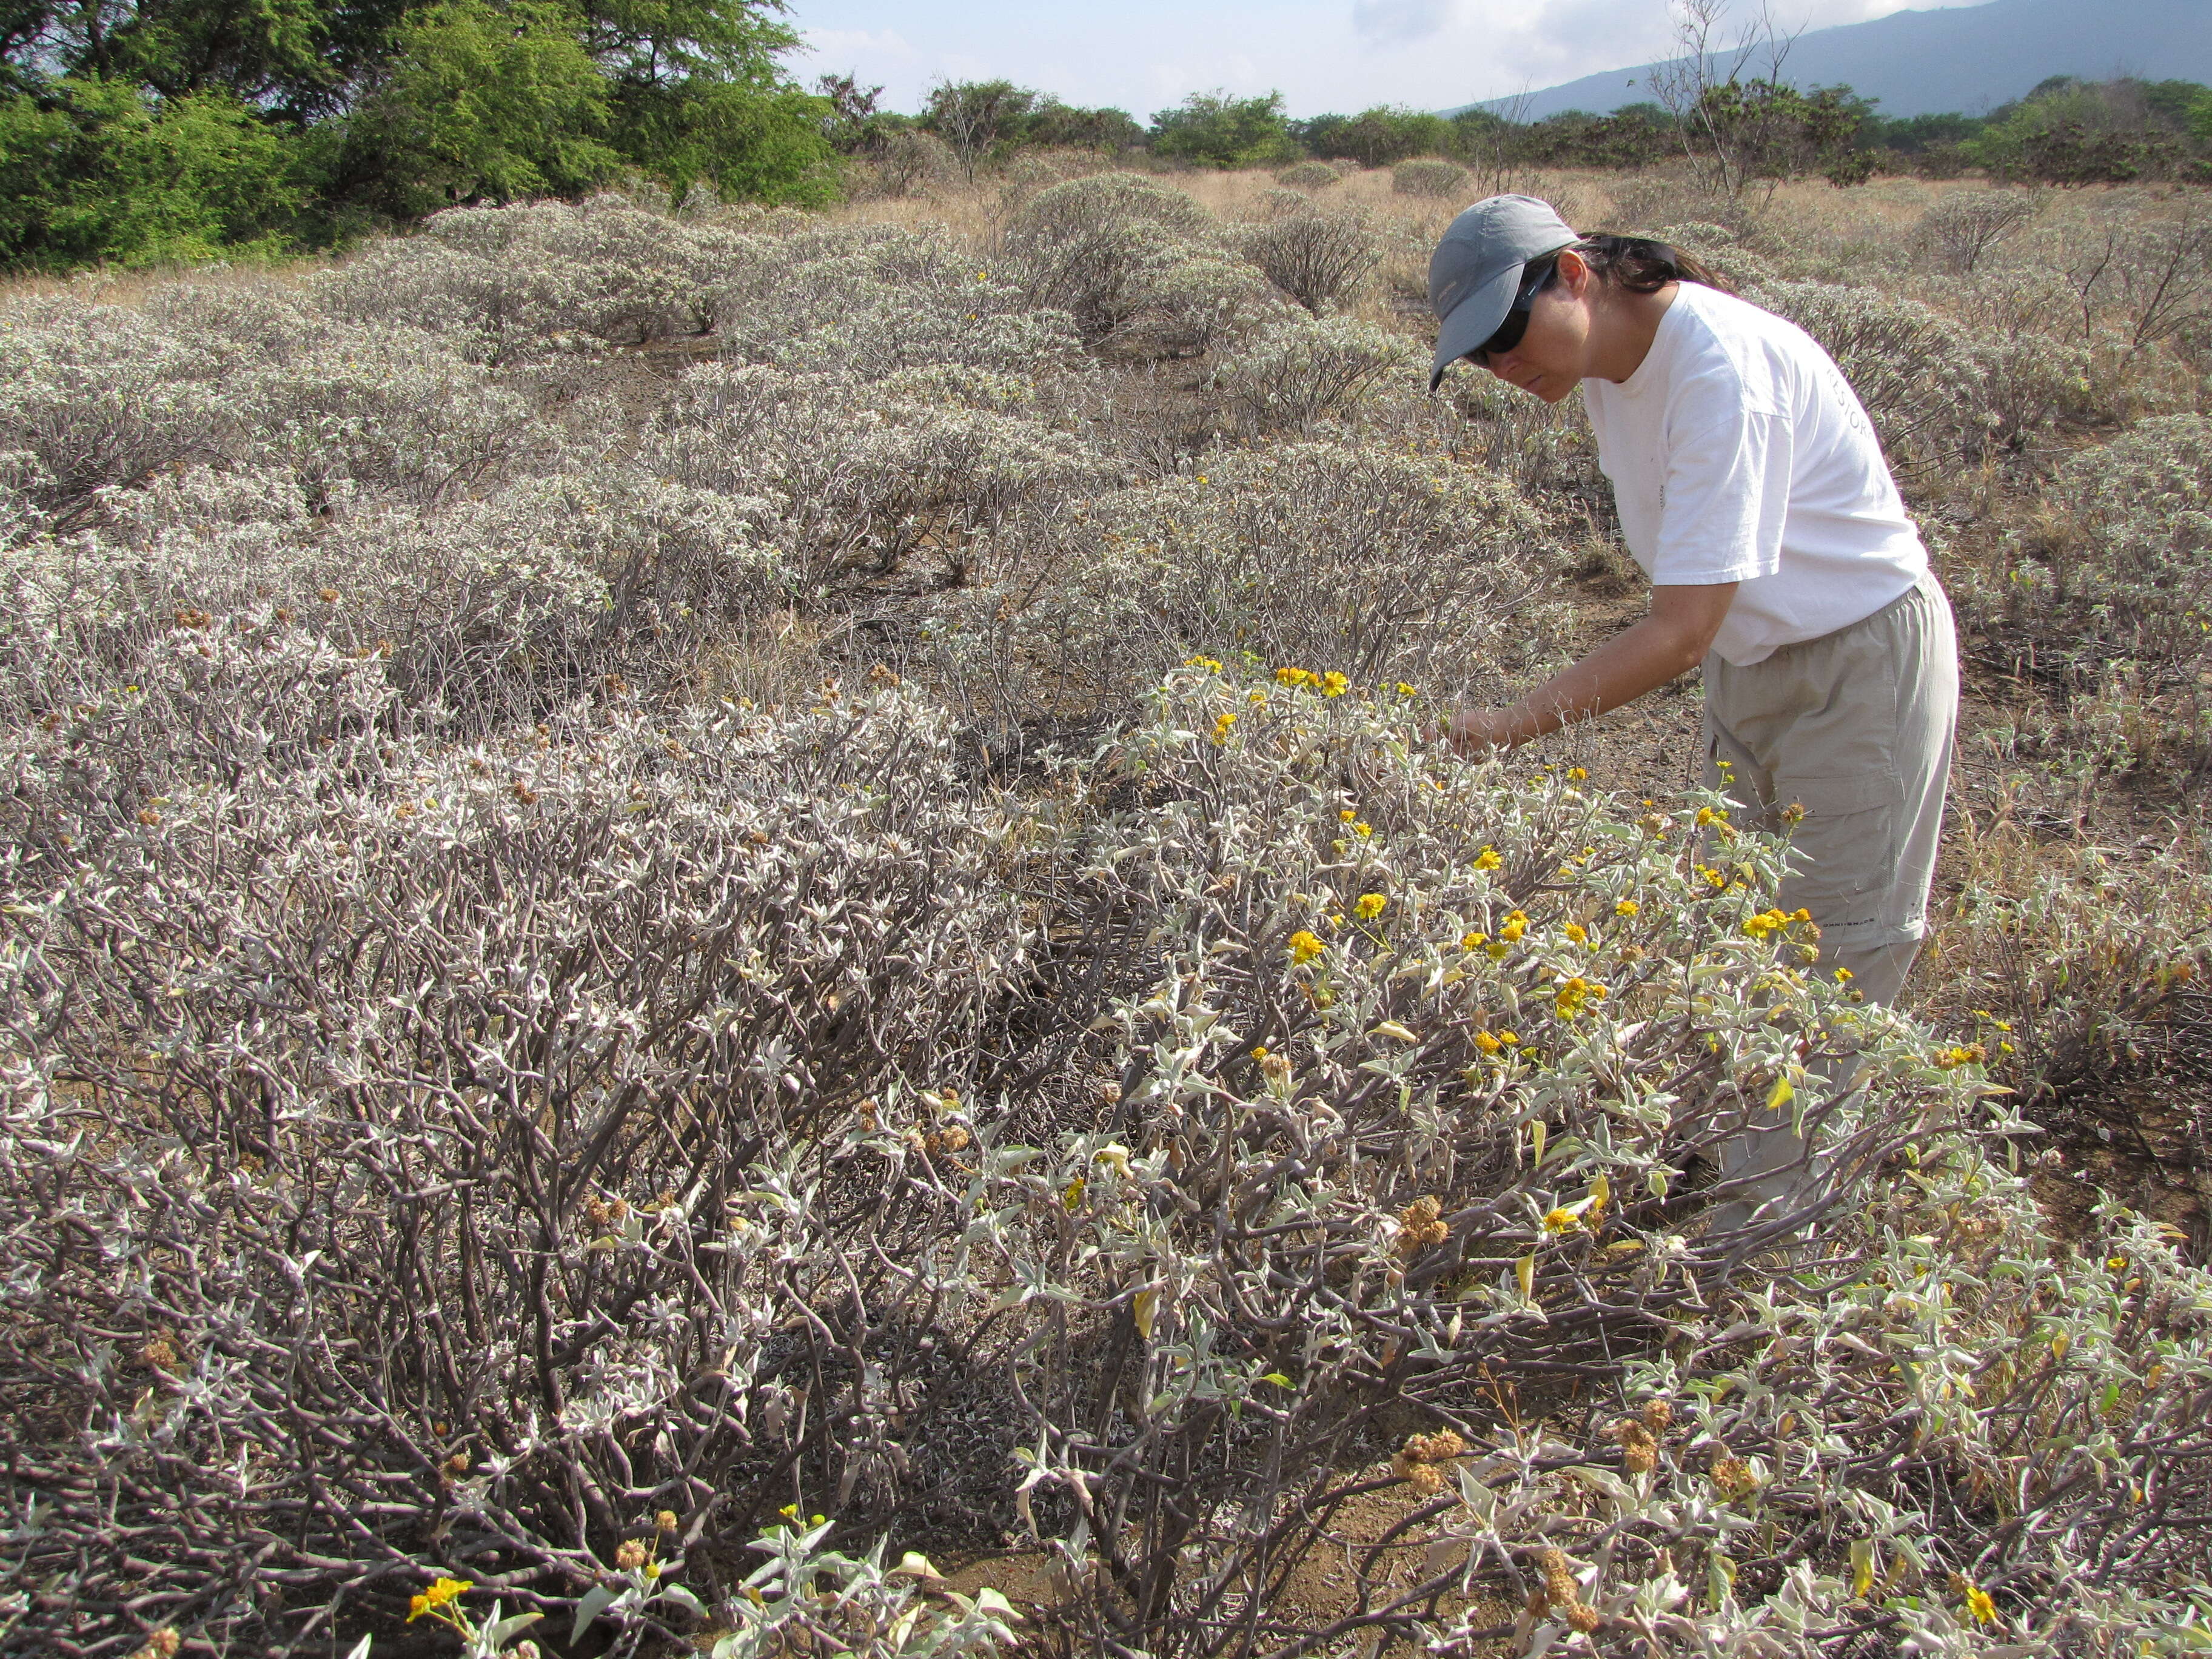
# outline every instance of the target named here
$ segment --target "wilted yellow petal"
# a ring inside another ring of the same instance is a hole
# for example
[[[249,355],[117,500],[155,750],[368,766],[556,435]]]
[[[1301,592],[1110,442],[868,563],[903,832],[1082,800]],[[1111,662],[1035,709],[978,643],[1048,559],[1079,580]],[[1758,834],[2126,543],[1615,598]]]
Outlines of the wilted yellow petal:
[[[1852,1595],[1862,1598],[1868,1595],[1873,1585],[1877,1568],[1876,1549],[1873,1539],[1860,1539],[1853,1541],[1850,1547],[1850,1557],[1852,1567]]]

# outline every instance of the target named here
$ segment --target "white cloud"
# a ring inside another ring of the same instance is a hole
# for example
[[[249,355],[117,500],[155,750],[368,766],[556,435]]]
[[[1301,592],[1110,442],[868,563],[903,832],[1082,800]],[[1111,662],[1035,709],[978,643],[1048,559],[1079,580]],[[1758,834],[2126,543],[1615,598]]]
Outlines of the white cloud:
[[[1354,30],[1365,40],[1391,45],[1401,45],[1428,39],[1442,32],[1451,22],[1456,8],[1453,0],[1354,0],[1352,15]]]

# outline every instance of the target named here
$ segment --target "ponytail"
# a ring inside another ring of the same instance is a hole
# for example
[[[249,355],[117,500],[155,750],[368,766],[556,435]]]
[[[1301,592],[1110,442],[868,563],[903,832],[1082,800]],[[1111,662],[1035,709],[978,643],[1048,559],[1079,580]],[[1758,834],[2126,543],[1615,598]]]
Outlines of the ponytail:
[[[1581,238],[1571,246],[1602,282],[1636,294],[1654,294],[1671,282],[1689,282],[1728,292],[1734,292],[1708,265],[1668,244],[1647,238],[1600,233]]]

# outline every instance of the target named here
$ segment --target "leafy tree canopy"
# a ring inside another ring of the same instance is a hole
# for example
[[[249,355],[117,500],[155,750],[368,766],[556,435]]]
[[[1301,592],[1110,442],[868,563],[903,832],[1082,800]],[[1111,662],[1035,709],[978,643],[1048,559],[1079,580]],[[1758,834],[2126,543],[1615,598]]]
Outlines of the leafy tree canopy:
[[[452,203],[578,192],[633,169],[681,191],[704,180],[726,194],[781,201],[819,201],[832,187],[831,102],[799,91],[777,61],[799,43],[780,0],[0,0],[0,175],[9,198],[0,215],[0,265],[179,257],[197,247],[315,244],[362,224],[405,219]]]
[[[1300,151],[1288,128],[1280,93],[1240,100],[1219,91],[1190,94],[1180,106],[1155,113],[1150,131],[1153,153],[1198,165],[1224,168],[1258,166],[1297,159]]]

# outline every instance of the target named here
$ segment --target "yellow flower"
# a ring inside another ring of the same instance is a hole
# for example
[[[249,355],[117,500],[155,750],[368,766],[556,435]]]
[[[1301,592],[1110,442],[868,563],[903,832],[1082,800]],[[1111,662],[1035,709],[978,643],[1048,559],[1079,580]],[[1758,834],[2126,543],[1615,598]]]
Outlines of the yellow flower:
[[[1472,866],[1478,871],[1492,871],[1500,867],[1502,861],[1500,856],[1492,847],[1486,845],[1480,849]]]
[[[1499,930],[1498,937],[1500,940],[1509,943],[1518,941],[1525,933],[1529,921],[1524,913],[1517,908],[1509,913]]]
[[[1237,714],[1224,712],[1217,717],[1212,733],[1212,740],[1218,745],[1225,745],[1231,728],[1237,721]]]
[[[1965,1601],[1966,1610],[1978,1623],[1987,1624],[1993,1622],[1996,1616],[1992,1598],[1980,1587],[1969,1584],[1965,1592]]]
[[[1356,812],[1350,809],[1341,809],[1340,812],[1340,822],[1351,823],[1354,821],[1357,816]]]
[[[1395,689],[1400,695],[1408,697],[1419,696],[1417,687],[1401,681],[1395,684]]]
[[[1508,1030],[1497,1033],[1499,1042],[1510,1047],[1518,1046],[1521,1041],[1515,1032]]]
[[[1639,912],[1640,907],[1638,902],[1632,899],[1622,899],[1614,905],[1614,915],[1624,917],[1635,917]]]
[[[1363,920],[1372,920],[1382,913],[1388,902],[1387,898],[1382,894],[1371,892],[1361,895],[1355,906],[1358,915]]]
[[[1322,954],[1325,947],[1321,940],[1310,931],[1301,929],[1292,933],[1288,942],[1293,961],[1299,964],[1305,964]]]
[[[1299,667],[1285,665],[1276,668],[1273,676],[1279,684],[1293,687],[1315,684],[1316,678],[1310,671]]]
[[[410,1598],[408,1622],[433,1613],[456,1600],[472,1588],[472,1582],[440,1577],[428,1589]]]
[[[1464,951],[1471,951],[1485,944],[1487,940],[1487,934],[1478,930],[1464,934],[1460,941],[1461,948]]]
[[[1834,978],[1838,984],[1847,983],[1856,976],[1846,968],[1838,967],[1834,971]]]
[[[1478,1048],[1486,1054],[1496,1054],[1502,1046],[1498,1038],[1487,1031],[1479,1030],[1474,1034],[1474,1041]]]
[[[1544,1216],[1542,1224],[1547,1233],[1556,1235],[1577,1228],[1580,1219],[1571,1212],[1564,1208],[1554,1208]]]
[[[1571,781],[1578,781],[1586,780],[1589,775],[1586,769],[1577,766],[1569,769],[1566,776]]]
[[[1372,836],[1371,825],[1362,821],[1354,823],[1352,826],[1354,834],[1364,838]]]
[[[1586,942],[1588,935],[1585,929],[1577,923],[1568,923],[1564,930],[1568,940],[1579,945]]]
[[[1349,687],[1349,680],[1346,675],[1337,671],[1329,671],[1322,678],[1322,689],[1325,696],[1333,698],[1342,695]]]

